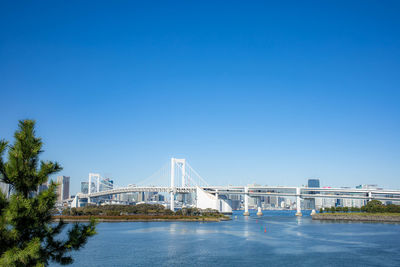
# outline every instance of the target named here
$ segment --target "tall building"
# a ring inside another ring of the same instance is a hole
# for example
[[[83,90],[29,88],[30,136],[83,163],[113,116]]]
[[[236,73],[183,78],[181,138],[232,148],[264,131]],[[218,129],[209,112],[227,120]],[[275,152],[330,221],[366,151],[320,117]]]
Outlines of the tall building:
[[[278,197],[278,203],[277,207],[282,207],[282,202],[284,207],[285,203],[285,198],[283,197]]]
[[[279,203],[278,202],[278,196],[268,196],[270,197],[269,200],[269,204],[270,204],[272,208],[274,208],[278,207]]]
[[[87,182],[81,182],[81,193],[86,194],[88,194],[88,187],[89,183]]]
[[[151,201],[164,201],[164,196],[160,194],[156,193],[158,194],[154,194],[152,197],[151,195]]]
[[[231,200],[232,206],[232,210],[238,210],[240,209],[241,201],[241,195],[235,194],[230,194],[229,196],[228,194],[228,198]]]
[[[308,198],[310,199],[305,199],[303,204],[305,209],[315,209],[323,205],[317,205],[317,202],[320,202],[316,200],[318,199],[312,198]],[[319,179],[308,179],[308,188],[318,188],[320,187],[320,183]],[[319,192],[313,191],[311,192],[308,193],[310,194],[319,194]],[[322,204],[323,203],[318,203],[318,204]]]
[[[309,210],[315,209],[316,208],[315,199],[313,198],[307,198],[305,199],[304,199],[303,203],[304,209]]]
[[[133,192],[129,193],[126,193],[118,194],[115,200],[129,202],[134,202],[135,200],[136,195],[137,197],[137,192]]]
[[[320,210],[318,209],[323,208],[323,198],[315,198],[315,204],[314,202],[315,206],[315,210],[316,209]]]
[[[311,188],[318,188],[320,187],[320,183],[319,179],[308,179],[308,187]]]
[[[138,192],[138,193],[136,201],[139,202],[144,202],[145,200],[145,192]]]
[[[361,208],[364,204],[365,200],[361,199],[343,199],[343,202],[342,203],[343,207],[347,207],[351,208],[352,207],[356,207]]]
[[[62,202],[64,200],[69,198],[70,177],[68,176],[58,176],[57,179],[58,186],[57,187],[57,200],[58,202]]]
[[[322,207],[325,208],[335,207],[336,201],[336,199],[332,198],[323,198],[322,201]]]

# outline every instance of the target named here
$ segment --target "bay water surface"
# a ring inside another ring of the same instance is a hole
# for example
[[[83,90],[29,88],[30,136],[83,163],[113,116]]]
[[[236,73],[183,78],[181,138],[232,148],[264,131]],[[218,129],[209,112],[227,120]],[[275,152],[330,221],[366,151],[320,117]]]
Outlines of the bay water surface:
[[[101,223],[96,226],[98,234],[90,239],[83,249],[73,253],[74,263],[70,266],[256,266],[400,266],[400,224],[369,223],[349,222],[344,223],[321,221],[313,221],[307,212],[302,218],[294,216],[295,211],[264,211],[263,217],[257,217],[254,210],[249,217],[243,217],[239,211],[233,213],[231,221],[217,222],[137,222]]]

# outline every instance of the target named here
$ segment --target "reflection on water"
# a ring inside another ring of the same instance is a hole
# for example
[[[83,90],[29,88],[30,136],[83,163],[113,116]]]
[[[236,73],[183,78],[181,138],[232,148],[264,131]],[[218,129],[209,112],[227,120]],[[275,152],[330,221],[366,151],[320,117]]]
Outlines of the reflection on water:
[[[172,222],[169,226],[169,231],[171,234],[175,234],[177,231],[177,224],[173,222],[173,224]]]
[[[72,266],[188,266],[196,265],[215,266],[238,266],[243,265],[266,266],[320,266],[324,265],[337,266],[397,266],[400,261],[400,224],[343,223],[311,221],[310,216],[296,217],[292,211],[264,211],[263,217],[257,217],[254,210],[251,217],[243,217],[240,211],[232,215],[233,220],[219,223],[187,222],[142,222],[102,223],[98,225],[98,235],[91,239],[85,248],[73,255],[76,260]]]
[[[244,221],[245,221],[243,229],[244,237],[248,238],[249,236],[249,220],[250,220],[249,216],[244,216]]]

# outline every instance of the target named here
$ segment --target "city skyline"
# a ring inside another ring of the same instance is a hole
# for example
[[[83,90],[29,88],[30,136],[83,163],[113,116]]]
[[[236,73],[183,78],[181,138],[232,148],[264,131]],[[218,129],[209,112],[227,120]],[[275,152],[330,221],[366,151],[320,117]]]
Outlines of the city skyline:
[[[395,2],[385,5],[372,2],[335,3],[301,3],[294,1],[286,6],[276,3],[255,3],[246,6],[213,2],[211,9],[199,4],[182,2],[177,5],[138,3],[83,3],[73,8],[65,3],[28,3],[22,8],[13,2],[1,3],[0,24],[8,27],[0,27],[0,90],[5,101],[0,106],[0,137],[11,141],[19,120],[28,118],[37,120],[37,132],[44,142],[43,160],[57,160],[64,168],[60,175],[71,176],[71,193],[79,192],[80,181],[86,181],[88,173],[94,172],[111,177],[120,185],[133,184],[148,177],[172,157],[187,158],[210,184],[305,184],[308,178],[319,178],[323,185],[352,187],[361,184],[377,184],[385,188],[400,188],[400,141],[400,81],[398,77],[400,37],[400,25]]]
[[[120,185],[122,184],[114,184],[113,178],[109,177],[105,177],[98,173],[89,173],[88,176],[94,176],[95,178],[84,180],[79,182],[79,190],[69,195],[75,195],[79,193],[87,194],[89,190],[89,182],[91,179],[91,192],[96,192],[115,189],[120,187],[135,186],[135,187],[146,186],[146,185],[130,184]],[[345,188],[362,189],[376,189],[380,190],[385,189],[377,184],[360,184],[349,186],[339,186],[333,187],[329,185],[322,184],[319,178],[312,177],[314,178],[307,178],[305,183],[299,184],[293,184],[288,186],[298,187],[299,186],[306,188],[340,188],[347,189]],[[159,176],[154,176],[154,180],[147,180],[147,185],[155,186],[157,186],[160,182],[165,185],[165,181],[162,183]],[[282,186],[279,184],[266,184],[250,183],[244,185],[271,186]],[[169,181],[170,177],[166,177],[167,183],[170,187]],[[228,186],[240,186],[237,184],[231,184]],[[163,174],[170,175],[170,171]],[[99,183],[99,188],[97,188],[97,183]],[[384,188],[387,189],[394,189],[392,188]],[[96,180],[98,176],[99,180]],[[101,183],[98,182],[101,181]]]

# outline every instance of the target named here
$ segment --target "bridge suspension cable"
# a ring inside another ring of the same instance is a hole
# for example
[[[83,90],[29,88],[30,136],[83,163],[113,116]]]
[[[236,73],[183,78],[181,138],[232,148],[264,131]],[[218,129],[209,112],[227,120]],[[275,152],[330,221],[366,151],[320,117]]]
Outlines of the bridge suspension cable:
[[[174,187],[182,187],[205,186],[210,186],[193,168],[186,160],[184,163],[180,162],[173,162],[174,172],[173,171],[174,178]],[[141,181],[136,184],[138,186],[171,186],[171,166],[169,162],[164,164],[161,168],[151,175],[145,179]]]
[[[185,170],[184,170],[183,170],[183,166],[178,164],[178,171],[179,169],[181,173],[184,171],[185,173],[184,178],[185,176],[185,184],[180,186],[185,186],[189,187],[194,186],[209,186],[209,184],[192,168],[189,163],[185,162]]]
[[[136,185],[139,186],[156,186],[154,185],[161,186],[169,186],[170,168],[169,163],[165,163],[161,168],[148,177],[143,180],[138,182]]]

